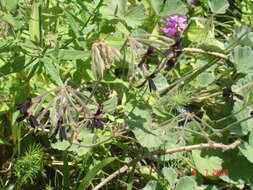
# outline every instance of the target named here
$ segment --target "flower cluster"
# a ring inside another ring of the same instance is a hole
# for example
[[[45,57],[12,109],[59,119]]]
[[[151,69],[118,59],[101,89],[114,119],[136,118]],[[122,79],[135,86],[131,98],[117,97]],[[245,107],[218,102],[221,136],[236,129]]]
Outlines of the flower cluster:
[[[187,21],[187,17],[183,15],[172,14],[171,16],[170,14],[170,18],[162,18],[161,21],[162,22],[166,24],[166,27],[160,28],[160,31],[165,33],[168,37],[175,38],[177,40],[179,40],[181,37],[182,32],[188,27]]]

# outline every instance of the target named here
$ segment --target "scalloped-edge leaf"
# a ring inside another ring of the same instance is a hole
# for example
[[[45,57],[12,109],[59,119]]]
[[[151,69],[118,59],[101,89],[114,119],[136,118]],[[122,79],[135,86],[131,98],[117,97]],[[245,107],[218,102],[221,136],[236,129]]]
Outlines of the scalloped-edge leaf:
[[[151,116],[150,112],[136,107],[132,113],[130,113],[126,119],[127,124],[131,127],[129,128],[132,129],[135,136],[138,141],[142,146],[151,148],[152,147],[158,147],[164,142],[158,137],[160,137],[153,132],[150,127],[151,125]]]
[[[247,183],[253,179],[253,164],[244,156],[242,156],[238,149],[234,149],[236,150],[231,150],[227,151],[222,154],[222,158],[224,161],[223,165],[222,163],[223,169],[227,171],[227,175],[224,175],[220,176],[220,178],[228,183],[236,184],[237,185],[241,185]]]
[[[157,15],[159,15],[160,11],[161,11],[162,7],[164,1],[162,0],[149,0],[152,8],[156,14]]]
[[[103,110],[106,112],[111,112],[115,110],[118,104],[118,97],[117,96],[113,96],[113,97],[103,103],[104,107]]]
[[[183,14],[185,15],[188,11],[186,4],[181,0],[167,0],[165,3],[165,5],[163,9],[163,11],[162,11],[160,16],[168,16],[172,14]]]
[[[164,190],[164,189],[161,184],[157,181],[153,180],[152,180],[148,182],[144,188],[141,189],[143,190]]]
[[[192,153],[193,159],[197,169],[199,173],[200,173],[204,176],[208,175],[206,173],[208,170],[209,172],[215,170],[221,170],[223,169],[222,166],[223,161],[221,157],[220,159],[220,153],[217,151],[205,149],[201,149],[203,150],[193,150]]]
[[[167,181],[168,181],[171,187],[174,188],[174,187],[176,183],[177,178],[178,176],[175,170],[171,168],[164,167],[162,170],[162,173]]]
[[[249,137],[248,143],[246,142],[239,147],[240,150],[245,157],[252,163],[253,163],[253,130],[251,130]]]
[[[250,116],[250,112],[253,110],[253,106],[252,104],[245,107],[245,106],[243,102],[236,101],[233,107],[233,112],[238,114],[233,115],[237,120],[238,121],[246,118]],[[245,135],[252,129],[253,123],[253,119],[249,119],[241,123],[235,127],[230,129],[231,133],[233,133],[237,135]]]
[[[133,9],[130,9],[124,17],[121,18],[124,19],[127,25],[134,28],[135,27],[142,25],[143,21],[144,20],[146,16],[145,12],[145,8],[143,4],[141,4],[137,6],[132,8]]]
[[[157,75],[153,80],[158,91],[160,91],[166,89],[168,86],[169,88],[169,85],[165,77],[160,73],[158,74]]]
[[[208,4],[211,9],[212,12],[218,14],[224,14],[229,6],[229,4],[227,0],[208,0]]]
[[[176,186],[175,190],[197,190],[198,188],[196,181],[191,178],[192,177],[187,176],[180,178],[180,179],[177,185]]]
[[[239,71],[237,72],[252,73],[253,71],[253,50],[249,47],[243,47],[239,46],[235,48],[234,48],[232,52],[231,51],[231,56],[230,60],[234,63],[236,68]]]

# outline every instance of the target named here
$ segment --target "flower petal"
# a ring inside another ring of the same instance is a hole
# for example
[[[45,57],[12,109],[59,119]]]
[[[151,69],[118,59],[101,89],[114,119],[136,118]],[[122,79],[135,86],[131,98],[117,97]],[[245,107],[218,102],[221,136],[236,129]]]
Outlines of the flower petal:
[[[160,21],[166,24],[170,21],[169,20],[168,18],[161,18]]]
[[[171,20],[177,20],[178,19],[178,15],[176,14],[171,14],[170,17]]]
[[[182,23],[186,22],[187,21],[187,17],[183,15],[182,15],[178,17],[177,22],[181,24]]]
[[[181,24],[180,27],[181,30],[183,30],[187,29],[188,25],[189,24]]]
[[[166,27],[160,28],[160,31],[164,33],[168,36],[173,38],[180,39],[183,31],[188,27],[187,20],[187,16],[183,15],[173,14],[171,14],[169,18],[161,18],[161,22],[165,23],[166,25]]]
[[[160,28],[160,32],[161,31],[165,33],[168,33],[170,29],[166,27],[162,28]]]

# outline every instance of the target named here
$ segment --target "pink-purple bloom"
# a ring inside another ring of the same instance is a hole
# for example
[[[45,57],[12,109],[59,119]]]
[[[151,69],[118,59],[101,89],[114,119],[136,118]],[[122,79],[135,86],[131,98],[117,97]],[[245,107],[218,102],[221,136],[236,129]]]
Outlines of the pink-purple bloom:
[[[178,40],[181,38],[181,35],[184,30],[188,27],[187,21],[187,17],[184,15],[171,14],[169,18],[162,18],[161,21],[162,22],[166,24],[166,26],[162,28],[160,28],[160,31],[164,32],[168,37],[175,38]]]

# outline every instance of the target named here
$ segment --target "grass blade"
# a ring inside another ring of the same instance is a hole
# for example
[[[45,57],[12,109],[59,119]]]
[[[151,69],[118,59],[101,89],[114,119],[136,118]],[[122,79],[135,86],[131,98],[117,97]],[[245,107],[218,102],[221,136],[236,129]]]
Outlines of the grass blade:
[[[80,184],[78,188],[78,190],[85,190],[91,182],[94,177],[96,176],[99,171],[107,165],[114,161],[117,158],[110,157],[112,158],[107,158],[102,161],[93,167],[87,174],[83,179]]]

